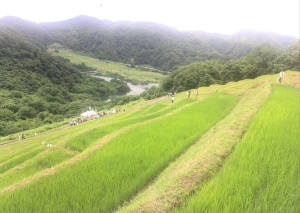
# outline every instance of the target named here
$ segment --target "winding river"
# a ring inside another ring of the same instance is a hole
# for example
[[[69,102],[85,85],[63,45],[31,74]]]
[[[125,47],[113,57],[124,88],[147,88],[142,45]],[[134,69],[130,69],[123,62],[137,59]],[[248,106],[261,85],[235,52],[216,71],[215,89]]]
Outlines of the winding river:
[[[145,85],[134,85],[130,83],[128,83],[126,82],[131,91],[125,94],[126,95],[138,95],[147,90],[153,86],[157,86],[160,84],[156,83],[152,83]],[[106,81],[109,81],[113,78],[101,76],[96,76],[94,77],[102,79]]]

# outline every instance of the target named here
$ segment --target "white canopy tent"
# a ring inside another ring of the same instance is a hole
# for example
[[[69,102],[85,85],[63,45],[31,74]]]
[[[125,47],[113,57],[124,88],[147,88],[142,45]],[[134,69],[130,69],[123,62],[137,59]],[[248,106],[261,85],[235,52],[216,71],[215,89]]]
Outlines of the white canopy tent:
[[[97,112],[96,111],[92,109],[92,110],[87,111],[81,114],[82,117],[87,117],[95,115],[97,115]]]

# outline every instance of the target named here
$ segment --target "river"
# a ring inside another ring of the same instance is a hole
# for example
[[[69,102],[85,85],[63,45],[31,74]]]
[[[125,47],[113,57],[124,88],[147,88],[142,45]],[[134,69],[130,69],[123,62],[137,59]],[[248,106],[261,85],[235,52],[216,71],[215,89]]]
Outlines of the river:
[[[150,83],[146,85],[133,85],[132,83],[128,83],[126,82],[131,91],[125,94],[126,95],[138,95],[147,90],[153,86],[157,86],[160,84],[156,83]],[[94,77],[102,79],[106,81],[109,81],[113,78],[102,76],[96,76]]]

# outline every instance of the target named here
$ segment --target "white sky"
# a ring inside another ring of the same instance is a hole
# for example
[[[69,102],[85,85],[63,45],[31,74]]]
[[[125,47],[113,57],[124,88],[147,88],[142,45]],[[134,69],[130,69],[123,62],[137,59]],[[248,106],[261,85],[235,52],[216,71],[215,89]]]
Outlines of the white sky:
[[[273,32],[284,35],[292,35],[299,38],[299,0],[181,0],[84,0],[1,0],[0,7],[0,18],[9,15],[16,16],[29,21],[38,22],[48,22],[64,20],[80,15],[86,15],[95,17],[99,19],[104,19],[114,21],[124,20],[135,21],[147,21],[161,23],[182,30],[197,30],[209,32],[214,32],[227,34],[231,34],[244,29],[251,29],[260,31]]]

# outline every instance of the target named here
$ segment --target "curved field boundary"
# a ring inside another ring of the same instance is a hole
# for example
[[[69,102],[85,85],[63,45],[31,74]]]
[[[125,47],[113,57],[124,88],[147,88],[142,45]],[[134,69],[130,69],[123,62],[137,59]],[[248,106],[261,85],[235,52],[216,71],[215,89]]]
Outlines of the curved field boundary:
[[[252,84],[251,89],[257,88],[255,87],[260,87],[260,84],[255,84],[257,85],[253,85]],[[242,93],[238,91],[240,88],[237,88],[237,92],[237,93],[234,94],[240,94]],[[299,75],[297,76],[299,77]],[[298,83],[297,85],[299,85]],[[229,86],[228,88],[230,88]],[[137,125],[139,125],[138,123]],[[1,191],[0,193],[1,195]],[[300,78],[298,78],[298,79],[299,79]],[[212,93],[213,93],[213,92],[212,91]],[[176,102],[177,102],[177,101],[176,100]],[[92,148],[92,147],[91,146],[91,148]],[[96,151],[96,150],[95,149],[95,151]],[[87,157],[88,157],[88,156],[87,155]],[[25,180],[25,182],[26,182],[26,181]]]
[[[64,152],[68,152],[69,158],[73,157],[79,152],[63,148],[67,142],[71,140],[66,139],[72,134],[72,138],[79,137],[82,135],[84,135],[96,127],[102,129],[104,125],[106,127],[117,125],[120,121],[124,121],[126,125],[124,124],[122,128],[127,125],[129,121],[130,125],[142,123],[149,120],[154,119],[165,116],[171,113],[175,113],[177,109],[175,108],[182,108],[186,107],[195,102],[186,102],[186,100],[180,100],[174,105],[164,103],[164,107],[145,114],[143,113],[136,113],[138,108],[138,112],[142,110],[141,107],[135,107],[135,110],[131,109],[129,113],[125,113],[111,116],[104,118],[104,120],[96,120],[92,122],[81,124],[81,125],[66,129],[62,132],[59,133],[52,136],[52,130],[50,134],[39,135],[33,139],[36,141],[32,141],[29,139],[18,144],[11,144],[11,146],[17,146],[13,149],[15,153],[10,154],[5,158],[11,158],[9,157],[14,156],[20,152],[24,155],[27,155],[27,152],[33,149],[41,148],[41,141],[47,139],[47,143],[51,143],[55,146],[51,150],[47,149],[46,152],[50,154],[54,150],[59,149]],[[30,173],[25,171],[26,168],[30,168],[31,164],[35,165],[35,161],[39,161],[39,157],[35,157],[26,162],[21,162],[21,165],[19,167],[15,167],[0,176],[4,178],[9,179],[9,175],[13,181],[14,179],[13,186],[6,186],[2,184],[1,190],[9,190],[17,187],[31,181],[30,180],[37,175],[44,172],[37,168],[36,168],[35,172],[32,168]],[[150,102],[146,104],[150,107],[155,106],[154,104],[166,98],[160,98]],[[127,114],[131,114],[130,118],[126,119],[122,118],[127,116]],[[110,134],[121,128],[116,128],[118,129],[106,133]],[[9,147],[2,147],[2,151],[5,149],[9,150]],[[23,172],[26,176],[22,175],[22,177],[18,174]],[[17,153],[15,148],[19,150]],[[98,141],[102,139],[99,137]],[[48,167],[43,169],[49,169]],[[26,148],[24,151],[24,146]],[[18,176],[17,178],[13,176]]]
[[[65,152],[65,150],[57,149],[53,150],[48,150],[44,151],[46,152],[40,153],[35,157],[25,162],[21,165],[13,168],[6,172],[2,174],[0,174],[0,191],[3,187],[4,188],[22,180],[46,168],[50,168],[57,164],[58,164],[67,159],[70,158],[69,153]]]
[[[279,85],[272,86],[272,93],[259,112],[252,121],[245,135],[232,154],[226,161],[221,171],[211,180],[201,188],[196,190],[195,194],[188,199],[187,202],[175,211],[184,213],[189,212],[274,212],[293,213],[300,212],[300,183],[299,179],[300,171],[299,163],[300,143],[299,111],[300,95],[299,90],[292,88]]]
[[[184,110],[180,110],[175,114],[171,116],[163,117],[158,122],[154,122],[149,125],[136,128],[130,131],[131,134],[126,134],[110,143],[106,148],[73,167],[65,170],[53,178],[48,178],[40,181],[36,184],[17,191],[14,193],[9,193],[0,200],[4,210],[9,211],[13,209],[18,211],[26,207],[27,211],[33,208],[42,209],[46,210],[50,208],[56,211],[64,209],[64,211],[85,211],[89,212],[94,211],[106,212],[116,207],[142,187],[155,176],[181,153],[201,135],[222,118],[227,115],[237,102],[237,97],[226,95],[217,95],[200,104],[196,103]],[[42,192],[49,195],[49,202],[43,204],[43,198],[37,195]],[[14,199],[18,199],[21,206],[14,206]],[[70,189],[72,193],[66,195],[64,189]],[[183,120],[181,115],[186,115]],[[166,132],[163,127],[168,127]],[[204,119],[198,119],[200,115]],[[180,124],[175,121],[181,120]],[[159,127],[159,131],[154,127]],[[54,201],[57,205],[52,205]],[[146,171],[141,168],[147,168]],[[143,135],[147,137],[139,137]],[[33,204],[31,200],[35,201]]]
[[[195,144],[191,147],[181,156],[157,177],[155,181],[142,191],[129,203],[116,212],[166,212],[173,208],[186,199],[188,195],[192,193],[195,188],[202,184],[214,174],[220,167],[226,158],[232,151],[237,143],[240,141],[252,119],[259,110],[271,92],[270,84],[264,82],[257,85],[245,93],[242,98],[229,115],[212,128]]]
[[[16,189],[27,185],[28,184],[50,175],[53,175],[60,170],[68,167],[77,163],[78,162],[87,158],[93,153],[98,151],[101,149],[108,143],[115,138],[125,133],[131,129],[135,128],[139,126],[148,124],[162,118],[162,117],[169,116],[185,108],[190,106],[190,104],[194,104],[196,102],[189,102],[191,103],[187,103],[183,106],[179,104],[180,108],[176,108],[176,109],[164,114],[160,117],[155,117],[151,119],[141,122],[134,124],[129,125],[131,126],[124,127],[109,134],[100,139],[99,141],[92,146],[83,151],[83,152],[76,155],[70,159],[59,164],[51,168],[46,169],[31,176],[13,185],[4,188],[0,190],[0,196],[6,192],[11,191]]]

